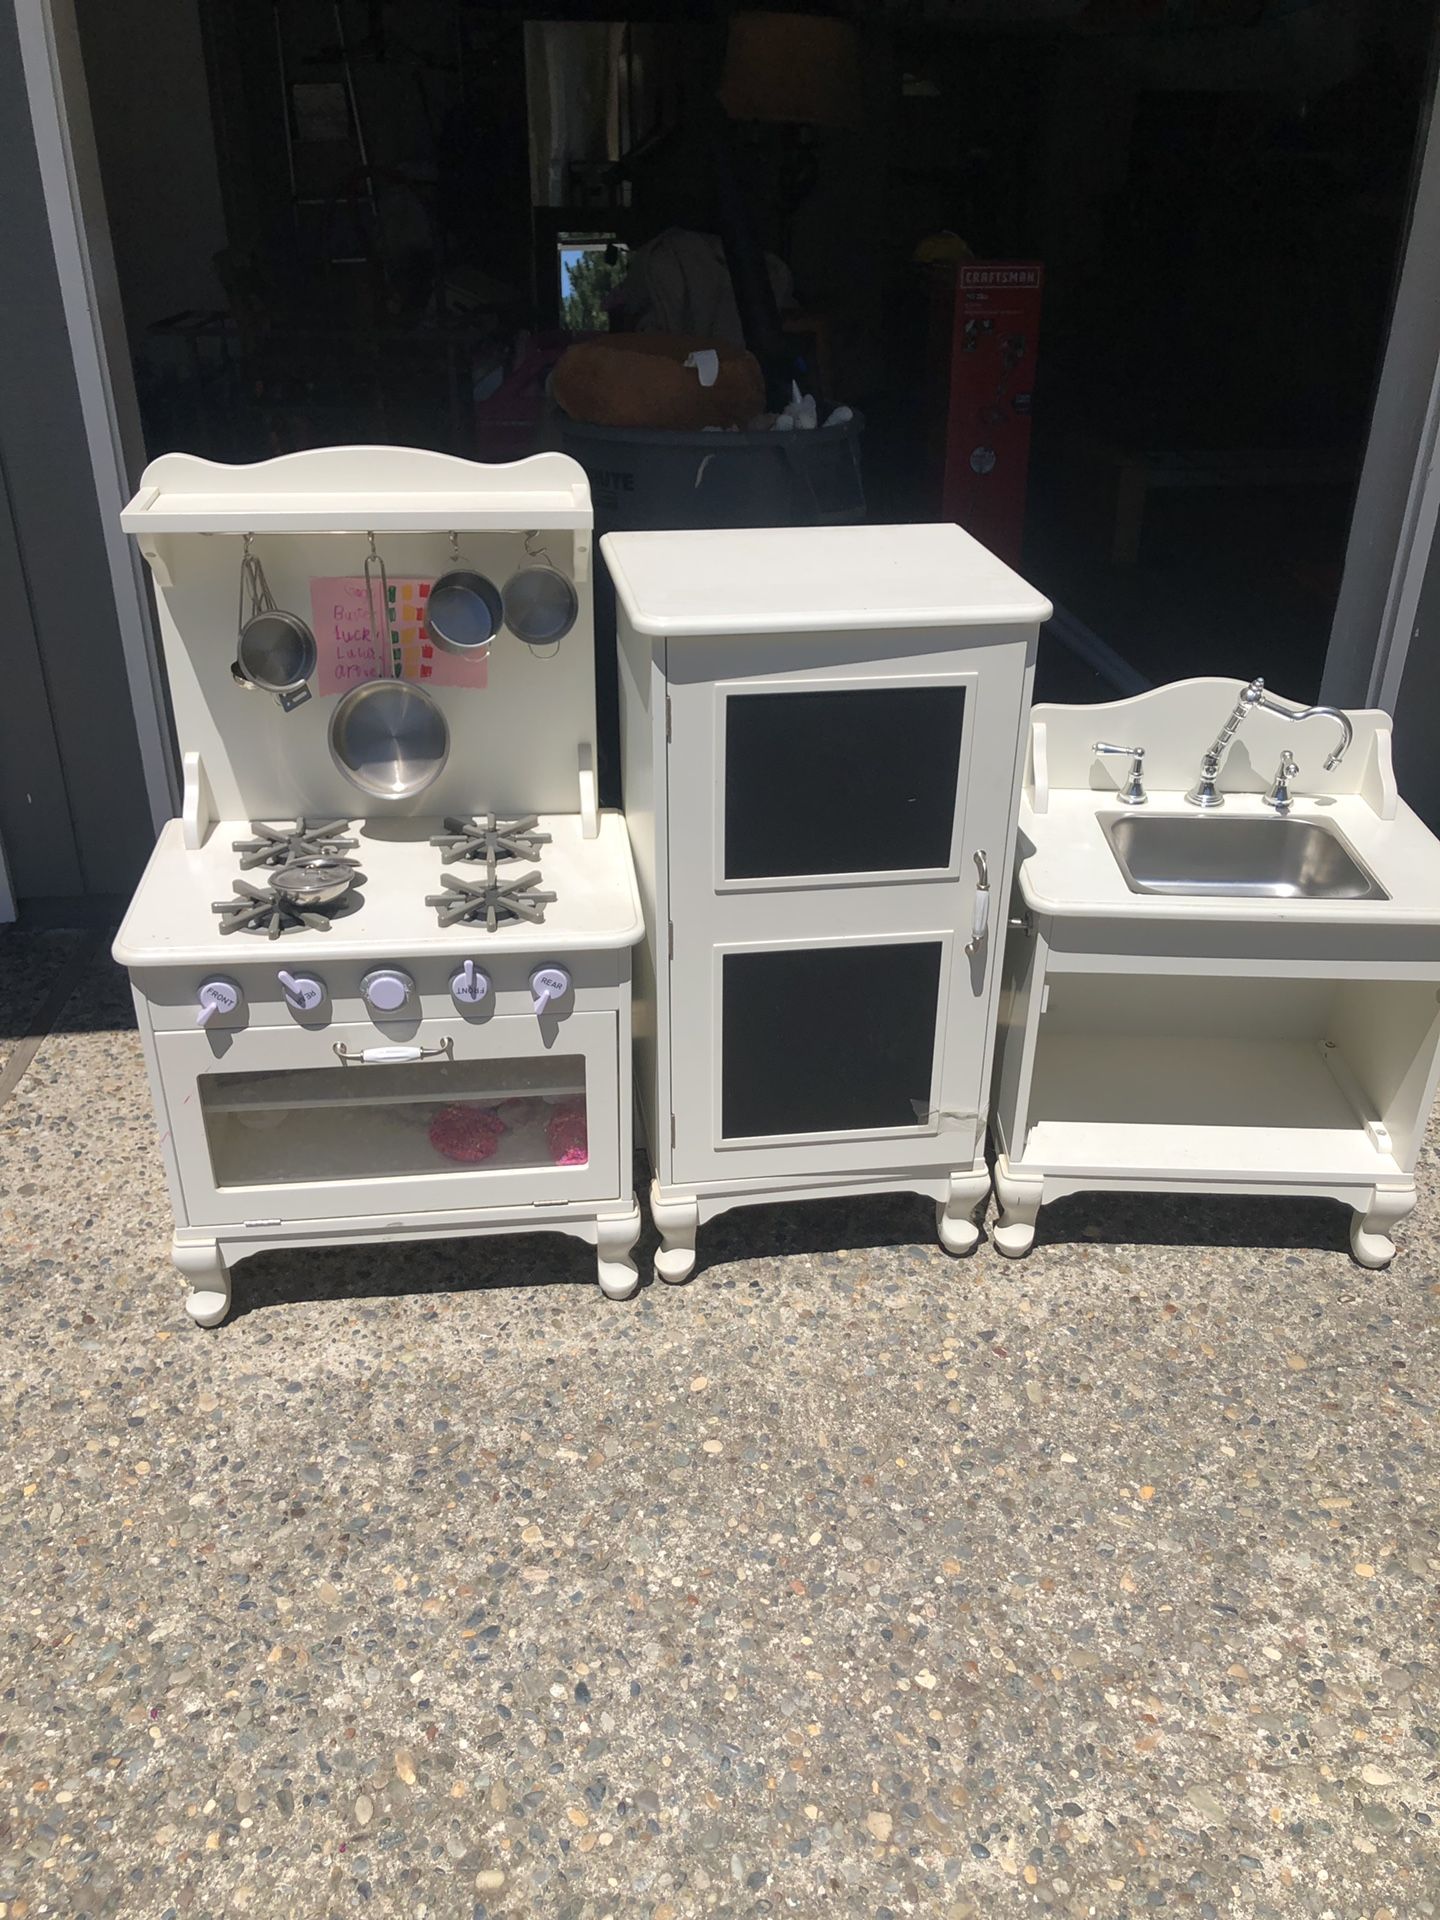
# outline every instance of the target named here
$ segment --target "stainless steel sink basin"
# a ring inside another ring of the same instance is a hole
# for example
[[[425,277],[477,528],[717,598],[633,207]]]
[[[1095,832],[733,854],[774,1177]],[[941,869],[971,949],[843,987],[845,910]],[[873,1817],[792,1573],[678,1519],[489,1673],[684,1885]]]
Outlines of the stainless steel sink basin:
[[[1117,814],[1101,817],[1105,835],[1130,890],[1143,894],[1283,899],[1385,900],[1390,897],[1338,833],[1318,821],[1281,818]]]

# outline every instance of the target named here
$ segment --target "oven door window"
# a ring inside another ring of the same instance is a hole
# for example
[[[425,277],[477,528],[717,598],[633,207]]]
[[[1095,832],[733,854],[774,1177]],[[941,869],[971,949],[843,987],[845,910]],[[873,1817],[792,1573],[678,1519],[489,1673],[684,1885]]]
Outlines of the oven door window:
[[[725,702],[724,877],[730,881],[831,874],[944,870],[951,865],[966,704],[965,686],[933,682],[927,685],[731,694]]]
[[[533,1058],[466,1060],[203,1074],[196,1083],[216,1188],[375,1180],[398,1176],[585,1167],[588,1161],[586,1075],[583,1055]]]
[[[723,956],[721,1135],[728,1140],[928,1127],[934,1071],[942,949],[939,942],[917,942],[727,953]]]

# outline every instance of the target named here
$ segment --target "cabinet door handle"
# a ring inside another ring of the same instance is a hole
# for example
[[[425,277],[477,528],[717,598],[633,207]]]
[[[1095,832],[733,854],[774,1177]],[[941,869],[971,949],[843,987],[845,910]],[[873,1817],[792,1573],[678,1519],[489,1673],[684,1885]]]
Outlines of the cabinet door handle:
[[[972,936],[965,948],[967,955],[973,956],[979,949],[987,937],[991,896],[987,853],[981,848],[973,854],[977,870],[977,875],[972,914]]]

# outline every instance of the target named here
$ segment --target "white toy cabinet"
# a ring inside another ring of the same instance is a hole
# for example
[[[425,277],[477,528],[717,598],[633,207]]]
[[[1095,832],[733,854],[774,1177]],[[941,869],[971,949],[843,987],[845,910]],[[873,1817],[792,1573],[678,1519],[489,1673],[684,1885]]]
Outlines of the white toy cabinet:
[[[935,1199],[941,1242],[958,1253],[976,1244],[973,1214],[989,1187],[983,1148],[1006,895],[1014,847],[1018,769],[1039,626],[1051,610],[1041,597],[954,525],[613,534],[603,544],[618,593],[624,798],[647,928],[636,980],[637,1090],[653,1166],[658,1273],[677,1282],[693,1270],[698,1225],[731,1206],[787,1199],[914,1189]]]

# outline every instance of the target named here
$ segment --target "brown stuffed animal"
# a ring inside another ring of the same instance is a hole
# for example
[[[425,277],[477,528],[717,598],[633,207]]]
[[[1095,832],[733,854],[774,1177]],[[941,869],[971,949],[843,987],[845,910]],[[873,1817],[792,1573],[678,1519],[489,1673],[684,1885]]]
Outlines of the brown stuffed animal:
[[[764,408],[764,380],[758,363],[750,352],[715,340],[681,335],[638,333],[613,335],[572,345],[557,363],[551,381],[553,396],[566,413],[577,422],[611,427],[695,431],[708,427],[741,427]],[[690,354],[704,350],[715,352],[719,361],[718,375],[712,386],[702,386],[697,370],[683,364]]]

